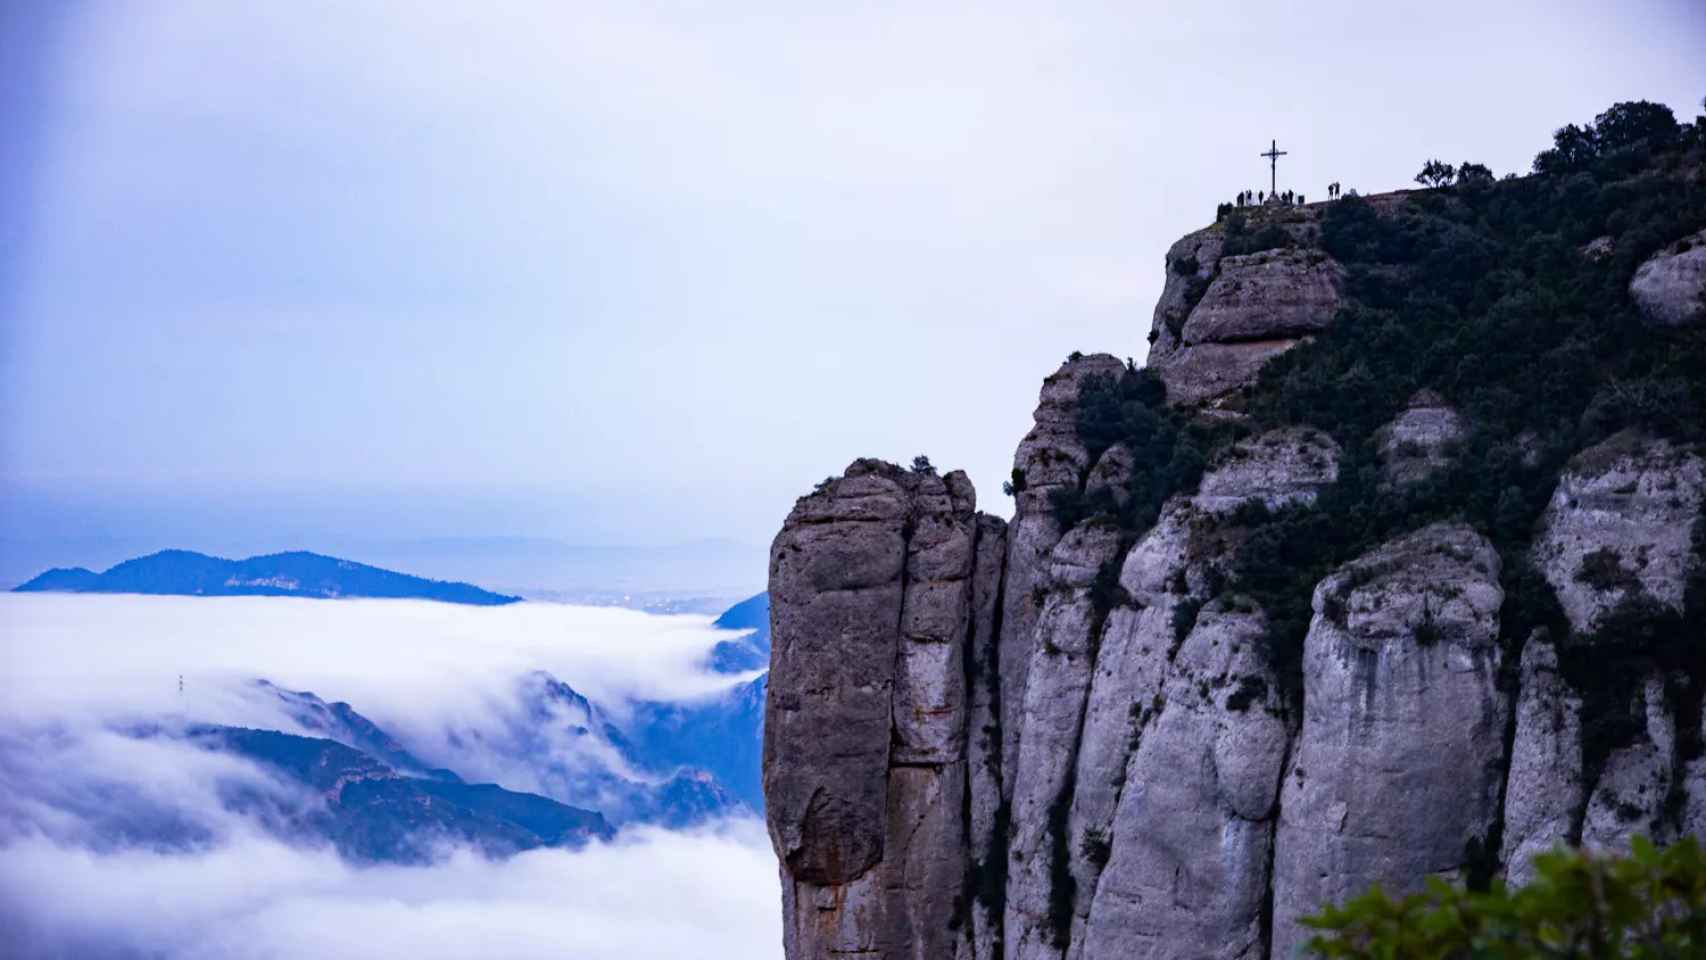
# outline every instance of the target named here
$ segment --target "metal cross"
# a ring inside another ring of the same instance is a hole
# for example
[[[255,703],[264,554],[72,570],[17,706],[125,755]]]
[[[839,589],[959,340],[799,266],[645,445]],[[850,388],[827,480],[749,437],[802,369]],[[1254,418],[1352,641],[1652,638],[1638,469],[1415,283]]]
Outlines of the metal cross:
[[[1270,197],[1277,189],[1277,157],[1286,155],[1287,151],[1277,151],[1277,140],[1271,141],[1270,151],[1265,152],[1260,155],[1270,159],[1271,176]]]

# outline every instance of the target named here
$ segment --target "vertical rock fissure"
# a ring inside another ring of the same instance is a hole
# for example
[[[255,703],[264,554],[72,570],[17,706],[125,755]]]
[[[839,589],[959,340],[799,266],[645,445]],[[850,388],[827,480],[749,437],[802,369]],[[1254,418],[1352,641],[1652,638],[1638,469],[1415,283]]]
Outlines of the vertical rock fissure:
[[[1277,845],[1276,839],[1277,827],[1282,815],[1283,789],[1275,792],[1273,805],[1269,813],[1269,840],[1266,849],[1264,874],[1265,880],[1259,918],[1259,959],[1271,958],[1274,933],[1275,896],[1274,868]],[[1300,721],[1290,725],[1294,728],[1286,738],[1280,766],[1282,778],[1290,775],[1290,767],[1297,737],[1295,728],[1300,727]]]
[[[1517,646],[1506,644],[1499,669],[1498,684],[1504,691],[1513,707],[1505,712],[1501,754],[1498,759],[1496,802],[1487,834],[1481,838],[1478,849],[1466,849],[1466,885],[1473,890],[1485,890],[1493,878],[1503,875],[1506,865],[1503,860],[1504,835],[1506,826],[1506,806],[1514,757],[1518,723],[1518,711],[1515,706],[1520,695],[1520,664],[1525,642]],[[1506,592],[1506,605],[1513,603],[1511,592]],[[1505,608],[1501,607],[1501,623],[1506,615]]]
[[[1060,791],[1049,809],[1050,867],[1049,922],[1053,942],[1064,956],[1071,944],[1071,930],[1078,899],[1078,882],[1073,870],[1073,855],[1070,823],[1072,806],[1077,791],[1078,749],[1083,739],[1084,724],[1089,702],[1087,688],[1084,701],[1079,708],[1071,742],[1074,746]],[[1113,554],[1103,562],[1090,589],[1089,598],[1092,604],[1087,649],[1087,674],[1094,678],[1109,614],[1124,592],[1118,585],[1118,576],[1130,546],[1130,537],[1122,537]]]
[[[1001,563],[995,584],[986,660],[979,657],[976,616],[968,622],[965,656],[968,692],[980,680],[985,686],[991,705],[988,730],[967,731],[967,744],[974,733],[983,736],[997,796],[990,833],[982,852],[968,848],[965,895],[969,911],[980,905],[992,922],[989,957],[977,960],[1004,960],[1004,932],[1001,924],[1005,907],[1006,866],[1008,853],[1008,825],[1010,805],[999,789],[1003,781],[1003,751],[1001,663],[1001,643],[1007,589],[1006,548],[995,553]],[[972,766],[967,756],[967,787],[964,805],[968,839],[971,835]],[[979,548],[984,534],[980,529]]]

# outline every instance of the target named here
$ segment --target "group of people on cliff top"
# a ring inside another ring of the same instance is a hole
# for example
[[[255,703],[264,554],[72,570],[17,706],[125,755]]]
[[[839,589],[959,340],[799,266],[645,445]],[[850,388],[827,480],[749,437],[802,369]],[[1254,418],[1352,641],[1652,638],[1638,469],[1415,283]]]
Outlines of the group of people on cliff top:
[[[1248,206],[1284,205],[1302,205],[1306,203],[1305,195],[1288,190],[1271,194],[1261,191],[1244,190],[1238,193],[1233,203],[1222,203],[1217,205],[1216,216],[1217,222],[1225,218],[1235,209]],[[1336,181],[1327,185],[1327,193],[1330,200],[1342,197],[1341,184]]]
[[[1252,191],[1246,190],[1237,194],[1235,205],[1240,207],[1248,205],[1254,205],[1268,203],[1287,205],[1301,205],[1306,202],[1304,196],[1291,191],[1277,192],[1271,195],[1261,191]]]
[[[1239,207],[1269,203],[1284,205],[1302,205],[1306,203],[1305,195],[1288,190],[1270,195],[1262,191],[1245,190],[1236,195],[1235,206]],[[1341,194],[1341,184],[1336,181],[1327,186],[1328,199],[1337,199]]]

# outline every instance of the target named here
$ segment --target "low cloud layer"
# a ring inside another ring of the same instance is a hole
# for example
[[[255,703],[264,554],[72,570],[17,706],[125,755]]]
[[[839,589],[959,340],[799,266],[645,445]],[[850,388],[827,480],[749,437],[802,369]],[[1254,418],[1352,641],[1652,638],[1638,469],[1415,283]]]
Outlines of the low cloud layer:
[[[714,697],[735,679],[707,674],[700,665],[711,645],[730,636],[701,617],[658,617],[623,610],[528,603],[499,608],[469,608],[425,602],[111,596],[0,595],[0,908],[1,954],[26,957],[568,956],[579,957],[779,956],[775,861],[757,819],[734,819],[685,833],[640,826],[579,851],[536,850],[499,862],[450,848],[433,867],[356,866],[327,849],[287,845],[252,819],[224,808],[216,783],[240,783],[286,807],[319,801],[255,765],[167,738],[131,737],[129,727],[159,719],[292,729],[275,697],[249,683],[257,677],[350,703],[425,759],[516,790],[539,790],[532,771],[495,747],[528,719],[518,694],[531,671],[545,670],[619,715],[628,700]],[[576,744],[566,736],[549,748],[572,767]]]
[[[405,723],[428,714],[448,722],[463,714],[481,715],[510,696],[517,677],[544,669],[602,705],[614,707],[629,699],[678,699],[710,695],[730,684],[730,678],[707,673],[700,667],[711,646],[732,634],[712,628],[708,617],[649,615],[626,609],[531,603],[486,608],[407,600],[312,600],[288,598],[22,594],[0,596],[0,713],[21,717],[124,711],[185,713],[210,722],[240,723],[251,717],[241,682],[261,676],[287,689],[309,689],[329,700],[346,700],[381,724]]]
[[[8,956],[240,958],[351,957],[465,958],[478,956],[580,958],[780,957],[777,875],[767,841],[756,822],[741,821],[699,832],[637,831],[578,852],[538,849],[497,863],[464,852],[433,868],[349,866],[330,852],[300,850],[256,835],[240,836],[204,852],[172,855],[140,850],[99,853],[38,838],[10,844],[0,859],[0,929],[6,930]]]

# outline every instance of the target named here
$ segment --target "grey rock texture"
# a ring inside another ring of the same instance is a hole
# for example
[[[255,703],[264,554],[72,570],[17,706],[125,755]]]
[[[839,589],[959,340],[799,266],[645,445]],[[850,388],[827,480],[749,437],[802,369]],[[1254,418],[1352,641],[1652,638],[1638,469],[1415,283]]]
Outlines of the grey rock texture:
[[[1295,225],[1287,228],[1300,245],[1223,257],[1224,237],[1218,225],[1182,238],[1167,254],[1167,282],[1154,316],[1147,364],[1159,374],[1167,387],[1169,402],[1182,405],[1213,404],[1251,382],[1267,360],[1293,347],[1303,338],[1327,328],[1343,300],[1343,268],[1307,240],[1313,234]]]
[[[1271,511],[1294,505],[1313,503],[1317,490],[1337,480],[1340,452],[1336,443],[1324,433],[1306,427],[1271,431],[1232,445],[1228,455],[1205,474],[1191,503],[1197,510],[1214,515],[1229,513],[1252,501],[1259,501]]]
[[[1297,345],[1299,341],[1293,338],[1272,339],[1231,343],[1206,343],[1185,347],[1164,356],[1158,356],[1152,348],[1148,365],[1157,372],[1167,386],[1169,402],[1181,405],[1196,405],[1219,399],[1253,382],[1262,367],[1270,360]]]
[[[1151,335],[1151,353],[1170,354],[1181,345],[1181,334],[1194,302],[1191,295],[1194,287],[1198,300],[1213,280],[1224,244],[1224,232],[1217,226],[1193,232],[1180,239],[1167,252],[1164,263],[1165,283],[1153,315]]]
[[[1566,468],[1542,518],[1542,529],[1534,548],[1534,560],[1554,590],[1576,633],[1593,634],[1606,613],[1628,598],[1642,596],[1680,610],[1691,557],[1691,532],[1706,495],[1706,461],[1695,451],[1677,448],[1668,442],[1625,432],[1579,454]]]
[[[1412,396],[1405,409],[1391,422],[1375,433],[1384,484],[1395,487],[1406,487],[1437,475],[1451,465],[1456,446],[1465,435],[1465,425],[1461,416],[1436,393],[1425,389]]]
[[[967,756],[967,865],[975,871],[977,864],[1005,860],[1005,827],[998,823],[1003,802],[1000,709],[1001,698],[997,627],[1007,546],[1007,525],[1003,520],[979,514],[977,520],[978,528],[972,582],[970,631],[966,653],[967,699],[966,730]],[[976,960],[992,960],[1003,919],[994,905],[968,890],[965,901],[971,916],[971,956]]]
[[[1342,299],[1343,271],[1329,256],[1317,250],[1281,248],[1219,259],[1217,275],[1187,319],[1181,335],[1184,345],[1294,339],[1326,329]]]
[[[850,466],[845,476],[797,502],[771,550],[772,656],[765,721],[764,780],[768,826],[784,872],[786,940],[795,956],[818,956],[875,951],[883,955],[946,956],[956,952],[965,935],[947,927],[959,907],[954,880],[964,873],[965,701],[963,650],[972,612],[978,524],[968,482],[958,473],[941,478],[863,459]]]
[[[1258,614],[1216,604],[1204,609],[1169,667],[1157,714],[1146,726],[1126,772],[1126,787],[1107,838],[1109,854],[1084,923],[1074,938],[1074,956],[1147,958],[1254,957],[1263,956],[1262,910],[1268,887],[1269,859],[1280,780],[1289,734],[1279,703],[1279,684],[1257,651],[1263,625]]]
[[[1516,708],[1516,726],[1506,787],[1503,858],[1509,883],[1520,886],[1532,878],[1532,857],[1573,840],[1585,796],[1582,744],[1582,701],[1560,674],[1556,647],[1542,631],[1529,638],[1521,656],[1520,691]]]
[[[1581,830],[1581,845],[1595,849],[1627,849],[1630,838],[1637,834],[1653,837],[1662,836],[1664,803],[1669,795],[1675,761],[1676,730],[1666,697],[1664,678],[1654,670],[1636,696],[1635,712],[1644,722],[1636,737],[1610,754],[1590,796]]]
[[[1651,325],[1670,328],[1696,327],[1706,323],[1706,230],[1683,239],[1654,255],[1638,267],[1630,283],[1629,291],[1645,320]]]
[[[1456,875],[1466,864],[1466,845],[1486,840],[1497,818],[1504,756],[1503,736],[1509,704],[1498,686],[1499,557],[1486,539],[1462,524],[1436,524],[1386,544],[1337,571],[1315,588],[1313,617],[1303,655],[1304,718],[1283,791],[1274,862],[1274,956],[1287,956],[1308,938],[1296,920],[1327,902],[1341,902],[1377,882],[1392,893],[1413,890],[1429,874]]]
[[[1117,561],[1122,544],[1120,531],[1110,525],[1086,524],[1075,528],[1056,546],[1047,586],[1048,594],[1037,627],[1022,715],[1023,731],[1014,760],[1016,777],[1011,800],[1013,824],[1009,854],[1005,923],[1008,956],[1016,958],[1059,956],[1062,952],[1049,924],[1054,857],[1070,854],[1070,846],[1057,827],[1056,804],[1070,805],[1077,751],[1101,630],[1090,587],[1104,564]]]
[[[1560,843],[1619,848],[1638,832],[1663,840],[1706,829],[1706,712],[1688,673],[1605,625],[1629,603],[1680,612],[1703,563],[1693,532],[1706,500],[1706,454],[1630,432],[1580,452],[1561,473],[1527,555],[1564,614],[1531,627],[1535,595],[1513,591],[1509,613],[1502,583],[1536,583],[1527,568],[1508,570],[1483,532],[1453,519],[1387,537],[1312,585],[1310,625],[1301,639],[1269,628],[1285,614],[1239,594],[1236,561],[1261,513],[1339,502],[1323,496],[1355,464],[1356,480],[1394,498],[1448,469],[1469,429],[1460,413],[1426,391],[1354,452],[1309,426],[1257,431],[1239,396],[1265,361],[1325,327],[1338,308],[1342,278],[1299,220],[1289,249],[1227,257],[1218,227],[1190,235],[1171,248],[1150,353],[1173,402],[1221,437],[1196,488],[1176,488],[1147,529],[1126,529],[1101,514],[1061,530],[1049,502],[1053,491],[1078,492],[1095,507],[1119,506],[1148,464],[1134,446],[1093,452],[1077,435],[1078,396],[1091,377],[1121,375],[1126,365],[1106,354],[1072,358],[1044,382],[1032,427],[1016,450],[1012,521],[984,516],[963,473],[934,476],[867,459],[795,504],[771,550],[772,655],[765,723],[765,815],[780,864],[788,958],[1007,960],[1291,958],[1306,938],[1298,918],[1377,883],[1394,893],[1499,868],[1513,884],[1529,880],[1531,857]],[[1516,438],[1528,470],[1554,463],[1538,432]]]
[[[1076,433],[1078,390],[1093,376],[1118,376],[1125,365],[1112,355],[1100,354],[1069,361],[1044,381],[1032,427],[1015,451],[1015,513],[1010,525],[1001,621],[999,658],[1001,674],[1003,756],[1017,757],[1025,689],[1033,644],[1032,636],[1042,609],[1042,586],[1050,567],[1050,556],[1062,533],[1052,514],[1048,495],[1052,490],[1081,487],[1090,465],[1088,452]],[[1004,794],[1011,797],[1014,767],[1010,762],[1004,770]]]
[[[1085,493],[1091,497],[1105,497],[1117,507],[1123,508],[1130,499],[1130,490],[1128,485],[1136,465],[1132,453],[1124,445],[1114,445],[1102,453],[1090,471],[1085,482]]]

